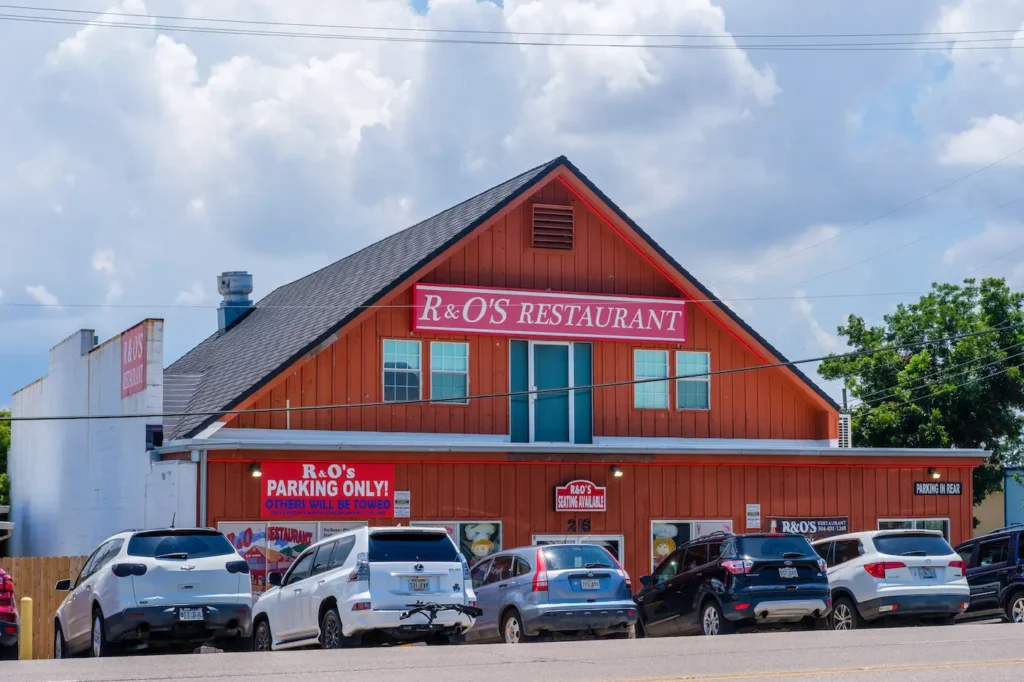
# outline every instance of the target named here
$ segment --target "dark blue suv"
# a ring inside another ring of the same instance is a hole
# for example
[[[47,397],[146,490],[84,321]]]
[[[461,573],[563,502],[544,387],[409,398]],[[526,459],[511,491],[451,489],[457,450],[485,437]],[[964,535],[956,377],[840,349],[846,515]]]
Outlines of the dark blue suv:
[[[634,597],[639,609],[639,633],[642,637],[697,633],[716,635],[729,633],[739,625],[803,622],[811,627],[830,612],[831,602],[826,565],[803,536],[795,534],[759,534],[737,535],[718,533],[696,539],[678,548],[661,562],[652,575],[641,577],[642,588]]]
[[[970,605],[966,616],[1003,615],[1013,623],[1024,623],[1024,524],[1001,529],[958,545],[955,549],[966,564],[966,575],[970,590]]]

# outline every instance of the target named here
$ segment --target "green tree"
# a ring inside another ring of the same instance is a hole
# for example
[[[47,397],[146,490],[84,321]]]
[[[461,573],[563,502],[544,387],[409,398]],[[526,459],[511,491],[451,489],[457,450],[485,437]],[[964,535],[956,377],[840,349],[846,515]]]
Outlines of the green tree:
[[[10,492],[9,478],[7,472],[7,459],[11,441],[11,421],[0,421],[0,505],[5,505],[9,504],[9,490]],[[0,411],[0,417],[11,417],[10,411]]]
[[[1024,294],[1011,291],[1003,279],[989,278],[978,283],[970,278],[962,284],[935,284],[917,303],[898,306],[894,312],[884,317],[884,325],[868,326],[862,318],[852,314],[838,331],[855,351],[867,351],[895,345],[895,349],[853,357],[831,357],[820,364],[819,374],[827,380],[842,379],[856,401],[851,410],[853,444],[866,447],[982,448],[993,452],[989,462],[974,471],[974,500],[977,505],[990,492],[1001,489],[1003,464],[1021,459],[1024,400]],[[991,330],[991,333],[920,346],[921,341]]]

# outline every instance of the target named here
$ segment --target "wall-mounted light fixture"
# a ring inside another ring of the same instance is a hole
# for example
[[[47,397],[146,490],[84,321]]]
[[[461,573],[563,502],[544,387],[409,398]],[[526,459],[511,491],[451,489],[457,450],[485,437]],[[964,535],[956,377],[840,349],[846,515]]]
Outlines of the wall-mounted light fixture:
[[[611,467],[611,471],[614,477],[618,478],[623,476],[624,474],[623,470],[618,466],[616,465]]]
[[[249,469],[252,477],[257,478],[262,477],[261,465],[255,462],[250,465]]]
[[[928,474],[931,478],[936,480],[941,478],[941,473],[937,469],[933,467],[928,469]]]

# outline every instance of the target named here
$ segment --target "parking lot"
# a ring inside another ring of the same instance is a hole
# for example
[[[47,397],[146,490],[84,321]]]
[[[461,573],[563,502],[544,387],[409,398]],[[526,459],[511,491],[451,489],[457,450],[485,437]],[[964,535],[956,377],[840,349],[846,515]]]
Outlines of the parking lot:
[[[414,646],[379,649],[141,657],[0,663],[0,677],[6,682],[102,682],[126,680],[295,680],[373,680],[377,682],[441,679],[454,682],[542,679],[547,682],[610,680],[752,680],[771,679],[844,680],[883,680],[898,675],[902,681],[966,680],[982,675],[992,682],[1019,680],[1024,666],[1024,629],[1010,624],[972,624],[953,627],[924,627],[862,630],[853,632],[769,632],[727,637],[539,643],[515,646],[497,644],[459,647]]]

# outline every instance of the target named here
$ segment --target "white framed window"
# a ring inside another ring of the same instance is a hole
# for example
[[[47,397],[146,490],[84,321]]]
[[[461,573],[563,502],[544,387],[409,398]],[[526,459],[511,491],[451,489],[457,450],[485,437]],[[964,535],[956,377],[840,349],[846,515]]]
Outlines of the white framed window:
[[[489,556],[502,550],[502,522],[495,520],[465,520],[461,521],[427,520],[410,521],[411,526],[427,526],[444,528],[459,548],[463,555],[472,566]]]
[[[383,385],[385,402],[394,402],[420,399],[421,391],[421,345],[419,341],[386,339],[383,342]]]
[[[926,530],[941,531],[948,542],[950,538],[950,522],[948,518],[901,518],[897,519],[878,519],[878,530],[904,529],[913,530]]]
[[[701,351],[676,351],[675,356],[677,378],[676,383],[676,394],[677,410],[706,410],[710,408],[710,359],[710,353]],[[690,377],[686,375],[699,375]]]
[[[734,533],[734,526],[732,520],[727,519],[711,520],[669,520],[651,520],[651,552],[652,572],[669,555],[673,553],[678,547],[697,538],[708,536],[715,532]]]
[[[430,346],[430,398],[434,401],[442,401],[449,404],[468,404],[469,387],[468,362],[469,344],[464,342],[431,341]]]
[[[656,350],[634,349],[634,380],[668,378],[669,353],[665,350]],[[664,381],[651,381],[634,384],[634,407],[640,409],[668,409],[668,380]]]

